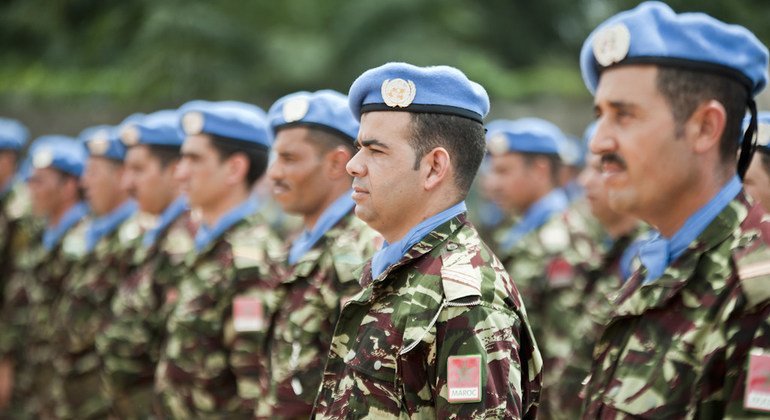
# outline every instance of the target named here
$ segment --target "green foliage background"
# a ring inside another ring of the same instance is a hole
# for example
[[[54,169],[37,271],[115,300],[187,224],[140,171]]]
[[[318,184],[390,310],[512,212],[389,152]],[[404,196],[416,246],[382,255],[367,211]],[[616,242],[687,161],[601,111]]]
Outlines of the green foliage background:
[[[178,106],[190,99],[237,99],[267,107],[277,98],[292,91],[331,88],[346,92],[351,82],[364,70],[389,61],[407,61],[418,65],[441,64],[455,65],[486,87],[493,101],[493,117],[538,114],[561,123],[576,133],[590,117],[590,99],[580,79],[577,56],[584,38],[596,24],[619,10],[635,6],[639,1],[581,0],[272,0],[5,0],[0,6],[0,114],[20,118],[30,125],[36,135],[56,131],[74,135],[87,124],[116,123],[129,113]],[[770,44],[770,1],[765,0],[673,0],[668,2],[676,11],[704,11],[726,21],[740,23],[755,32],[765,43]],[[569,112],[576,107],[583,108],[579,113]]]

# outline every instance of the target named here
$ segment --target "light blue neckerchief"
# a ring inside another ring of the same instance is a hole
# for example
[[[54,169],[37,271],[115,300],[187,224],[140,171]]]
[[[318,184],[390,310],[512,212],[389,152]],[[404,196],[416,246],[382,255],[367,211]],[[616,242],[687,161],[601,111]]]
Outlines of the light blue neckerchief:
[[[573,180],[566,185],[562,188],[566,195],[569,202],[571,203],[585,196],[585,191],[581,184],[575,180]]]
[[[307,253],[324,234],[341,220],[344,216],[348,214],[355,204],[351,196],[353,190],[349,190],[337,199],[327,208],[323,212],[311,230],[304,230],[292,244],[289,254],[288,260],[289,264],[294,265],[303,255]]]
[[[372,270],[372,278],[376,278],[386,270],[390,266],[395,263],[412,247],[429,233],[442,224],[450,220],[458,215],[467,211],[466,203],[462,201],[453,206],[421,222],[415,226],[400,240],[391,244],[385,243],[382,249],[377,252],[373,257],[371,266]]]
[[[544,224],[555,214],[565,211],[569,205],[569,201],[563,189],[556,188],[535,202],[525,213],[521,220],[512,228],[508,232],[501,242],[501,250],[509,250],[514,246],[526,235]]]
[[[159,235],[184,212],[188,210],[188,199],[184,196],[178,196],[162,213],[158,221],[157,225],[145,232],[142,241],[142,243],[145,248],[149,248],[154,245],[157,240]]]
[[[735,175],[709,202],[688,218],[680,229],[670,239],[663,237],[660,233],[656,233],[650,240],[642,245],[639,253],[642,264],[647,268],[647,274],[644,280],[645,284],[650,282],[660,277],[671,262],[680,257],[689,246],[730,202],[734,199],[741,190],[742,186],[739,178]]]
[[[87,252],[91,252],[102,238],[114,231],[118,226],[132,215],[137,209],[137,203],[133,200],[129,199],[114,210],[106,215],[92,220],[86,232],[86,248]]]
[[[241,220],[255,213],[259,209],[259,204],[256,198],[252,195],[235,207],[226,213],[212,226],[202,223],[199,227],[195,237],[195,245],[196,251],[200,252],[213,241],[223,234],[227,230]]]
[[[42,242],[46,251],[50,251],[56,246],[67,231],[84,217],[85,217],[89,210],[88,205],[84,202],[81,201],[72,206],[66,211],[57,225],[53,227],[46,227],[43,236]]]

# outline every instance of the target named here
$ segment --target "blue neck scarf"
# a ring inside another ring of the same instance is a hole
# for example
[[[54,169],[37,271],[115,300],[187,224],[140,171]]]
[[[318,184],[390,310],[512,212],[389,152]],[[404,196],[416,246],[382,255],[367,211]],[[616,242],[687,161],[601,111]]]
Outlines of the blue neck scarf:
[[[288,260],[289,264],[293,265],[308,252],[323,235],[340,221],[344,216],[348,214],[355,204],[351,196],[352,190],[345,193],[336,200],[327,208],[323,212],[316,223],[310,231],[304,230],[292,244],[289,254]]]
[[[212,226],[202,223],[198,229],[195,238],[195,245],[196,251],[200,252],[227,230],[241,220],[253,214],[258,210],[259,206],[257,199],[253,196],[249,196],[248,198],[225,214]]]
[[[122,223],[132,215],[133,215],[137,208],[137,203],[133,200],[127,200],[117,208],[106,215],[92,220],[86,232],[86,248],[87,252],[92,252],[100,240],[112,232]]]
[[[66,211],[57,225],[53,227],[47,227],[44,232],[42,242],[46,251],[51,251],[59,242],[67,231],[79,221],[88,213],[89,209],[86,203],[82,202],[78,202]]]
[[[567,198],[570,203],[582,198],[585,194],[584,188],[582,186],[577,180],[573,180],[563,187],[563,189]]]
[[[156,226],[146,232],[143,237],[142,243],[145,248],[151,248],[156,242],[160,234],[183,213],[189,209],[187,198],[184,196],[179,196],[162,212]]]
[[[553,215],[565,211],[570,205],[564,190],[558,188],[553,190],[538,200],[527,210],[519,223],[508,232],[501,242],[501,250],[509,250],[517,244],[524,236],[545,224]]]
[[[399,261],[406,252],[429,233],[442,224],[450,220],[458,215],[467,211],[466,203],[462,201],[453,206],[423,221],[414,227],[400,240],[391,244],[385,243],[382,249],[377,252],[373,257],[371,266],[372,270],[372,278],[375,279],[381,274],[390,266]]]
[[[662,275],[669,264],[679,258],[689,246],[730,202],[735,198],[742,188],[740,179],[735,175],[709,202],[688,218],[680,229],[669,239],[664,237],[658,232],[647,242],[640,247],[640,258],[642,263],[647,269],[647,274],[644,280],[645,284],[657,279]]]

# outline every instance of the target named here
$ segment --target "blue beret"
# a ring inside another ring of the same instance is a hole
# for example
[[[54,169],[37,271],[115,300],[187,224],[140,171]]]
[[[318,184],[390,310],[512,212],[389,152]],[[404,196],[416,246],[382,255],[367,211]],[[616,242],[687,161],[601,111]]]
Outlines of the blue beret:
[[[501,121],[494,124],[493,129],[487,132],[487,149],[491,155],[502,155],[510,152],[546,154],[557,155],[561,157],[564,152],[566,137],[557,126],[547,121],[536,118],[525,118],[511,121]]]
[[[765,153],[770,153],[770,112],[766,111],[758,112],[757,138],[756,149]],[[751,117],[747,115],[743,122],[743,130],[745,131],[749,125]]]
[[[571,166],[580,167],[584,167],[585,165],[587,148],[585,147],[586,143],[582,142],[582,139],[569,135],[565,134],[563,146],[560,155],[564,163]]]
[[[180,147],[183,143],[184,139],[179,130],[179,115],[177,110],[163,110],[145,115],[135,120],[124,123],[120,133],[121,140],[125,146],[129,147],[140,144],[158,146]]]
[[[208,134],[250,143],[268,148],[271,146],[271,137],[268,128],[266,114],[258,106],[235,101],[212,102],[199,100],[195,100],[187,103],[179,108],[180,122],[180,131],[185,135]]]
[[[299,126],[319,127],[323,129],[331,130],[350,140],[354,141],[358,135],[359,123],[350,110],[347,96],[332,90],[321,90],[313,93],[305,92],[298,92],[283,97],[274,103],[268,111],[268,120],[273,133],[284,127],[301,125]]]
[[[599,74],[602,70],[615,65],[632,64],[652,64],[685,68],[721,74],[731,77],[745,85],[752,96],[760,92],[767,84],[768,50],[748,29],[737,25],[729,25],[702,13],[687,13],[677,14],[668,6],[659,2],[645,2],[633,9],[615,15],[597,27],[589,36],[582,47],[580,61],[583,78],[589,90],[594,94],[598,83]]]
[[[88,154],[94,157],[102,157],[122,162],[124,160],[126,149],[119,137],[119,126],[100,125],[98,126],[90,127],[83,130],[78,137],[86,147]]]
[[[71,137],[55,135],[46,135],[37,138],[31,145],[29,150],[32,166],[39,169],[50,167],[75,176],[79,178],[82,174],[86,158],[86,153],[82,143]]]
[[[481,123],[490,108],[488,94],[482,86],[469,80],[460,70],[447,66],[419,67],[405,63],[389,63],[366,71],[353,82],[348,95],[350,108],[355,117],[360,119],[362,113],[373,111],[402,111],[422,113],[448,114],[468,118]]]
[[[28,137],[29,133],[26,127],[18,121],[16,120],[4,118],[0,118],[0,150],[13,150],[18,151],[22,149]]]

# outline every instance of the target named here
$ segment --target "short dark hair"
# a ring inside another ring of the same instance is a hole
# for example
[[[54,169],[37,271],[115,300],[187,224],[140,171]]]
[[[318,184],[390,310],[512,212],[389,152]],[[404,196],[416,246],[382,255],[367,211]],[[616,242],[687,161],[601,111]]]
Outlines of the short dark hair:
[[[444,147],[449,154],[455,170],[455,184],[459,190],[462,198],[466,196],[475,177],[485,153],[485,132],[482,124],[469,119],[453,115],[425,113],[411,113],[411,136],[409,140],[409,144],[415,152],[416,158],[414,165],[415,170],[419,168],[420,160],[429,152],[437,147]]]
[[[558,186],[559,182],[560,170],[563,164],[560,157],[558,155],[539,153],[522,153],[524,160],[527,165],[531,165],[535,159],[539,158],[544,159],[549,163],[550,179],[553,186]]]
[[[735,163],[742,133],[742,123],[746,110],[749,90],[736,80],[722,75],[678,68],[658,66],[657,81],[657,88],[666,99],[672,109],[678,136],[683,134],[684,124],[692,115],[698,106],[709,100],[716,100],[724,106],[727,114],[725,128],[720,141],[720,152],[723,163]]]
[[[325,154],[334,149],[340,146],[345,147],[353,156],[356,152],[356,148],[354,142],[354,140],[343,136],[331,130],[327,130],[320,127],[309,126],[305,126],[308,130],[307,139],[318,147],[320,153]]]
[[[238,153],[245,155],[249,163],[249,168],[245,180],[250,188],[264,173],[267,167],[269,152],[268,148],[251,142],[215,135],[209,135],[211,140],[211,145],[218,153],[220,160],[225,160]]]
[[[165,168],[171,164],[180,160],[181,156],[181,146],[169,146],[151,145],[147,145],[149,151],[152,156],[158,159],[161,166],[161,168]]]

